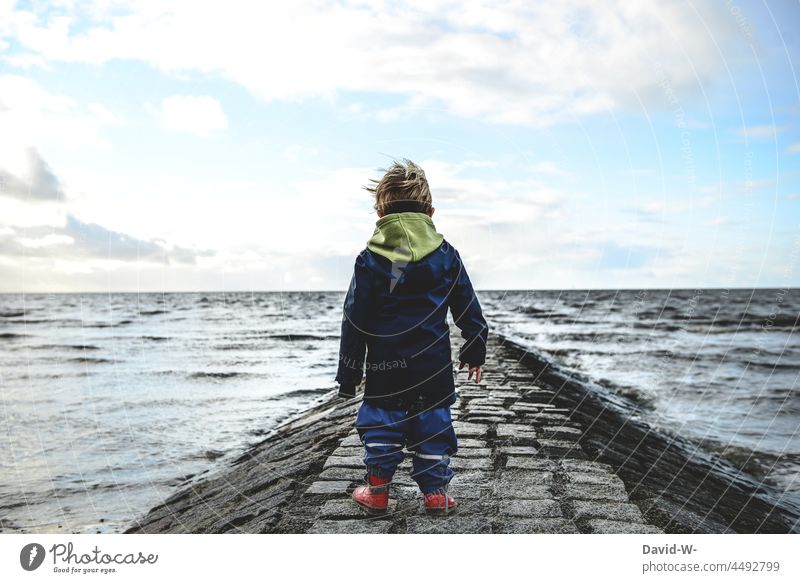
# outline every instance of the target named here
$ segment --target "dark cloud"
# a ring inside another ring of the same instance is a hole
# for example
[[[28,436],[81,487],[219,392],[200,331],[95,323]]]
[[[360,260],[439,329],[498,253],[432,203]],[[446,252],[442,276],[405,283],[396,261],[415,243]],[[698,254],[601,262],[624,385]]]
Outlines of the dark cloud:
[[[75,247],[87,255],[101,257],[111,257],[124,260],[139,259],[147,259],[166,260],[166,251],[162,246],[154,242],[138,239],[121,232],[110,230],[96,223],[85,223],[79,220],[72,215],[67,215],[67,223],[62,233],[75,238]]]
[[[67,225],[61,232],[75,239],[74,249],[87,256],[126,260],[149,260],[168,264],[172,261],[185,264],[194,264],[197,257],[213,255],[213,250],[198,250],[181,247],[168,248],[161,241],[139,239],[118,231],[114,231],[95,223],[84,223],[72,215],[67,215]]]
[[[0,168],[0,195],[9,196],[25,200],[42,201],[61,201],[65,198],[61,183],[50,167],[40,154],[36,148],[28,148],[28,176],[23,178],[15,175],[10,172]]]
[[[125,261],[147,261],[167,264],[174,263],[191,265],[196,262],[197,257],[215,255],[215,250],[200,250],[177,246],[169,247],[163,241],[139,239],[125,233],[112,230],[95,223],[85,223],[68,213],[66,225],[62,227],[46,227],[42,226],[23,229],[15,229],[15,233],[0,237],[0,255],[15,257],[59,257],[68,259],[83,258],[101,258]],[[23,245],[21,239],[41,239],[49,235],[58,235],[71,237],[75,242],[58,242],[50,245],[35,247]]]

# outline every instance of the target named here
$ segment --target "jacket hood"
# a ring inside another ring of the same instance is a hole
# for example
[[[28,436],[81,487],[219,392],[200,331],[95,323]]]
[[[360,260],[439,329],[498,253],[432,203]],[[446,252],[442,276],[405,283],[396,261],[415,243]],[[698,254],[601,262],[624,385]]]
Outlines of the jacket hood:
[[[424,213],[413,212],[391,213],[377,220],[375,231],[367,244],[368,250],[387,258],[393,262],[414,262],[420,260],[434,251],[440,246],[443,240],[443,235],[437,232],[430,216]]]

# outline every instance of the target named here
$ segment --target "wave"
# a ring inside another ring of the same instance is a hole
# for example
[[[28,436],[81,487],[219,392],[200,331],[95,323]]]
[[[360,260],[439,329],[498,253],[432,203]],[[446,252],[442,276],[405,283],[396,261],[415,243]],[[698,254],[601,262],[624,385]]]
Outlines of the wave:
[[[322,341],[336,339],[340,338],[334,335],[324,335],[302,334],[268,334],[263,336],[263,337],[276,340],[297,341]]]
[[[251,377],[255,374],[246,372],[226,371],[220,371],[216,372],[197,372],[191,373],[187,376],[192,379],[207,379],[222,380],[241,377]]]
[[[100,347],[93,345],[73,345],[67,344],[63,345],[55,344],[45,344],[41,345],[30,346],[26,348],[37,350],[59,350],[63,349],[68,350],[84,351],[87,350],[89,351],[100,350]]]
[[[306,389],[300,389],[291,391],[270,397],[268,400],[272,401],[281,400],[288,398],[299,398],[319,396],[331,391],[331,387],[320,387],[322,388]]]
[[[99,328],[110,328],[115,327],[122,326],[133,323],[133,321],[129,319],[124,319],[126,320],[121,320],[115,323],[105,323],[101,322],[90,324],[84,324],[84,327]]]
[[[25,316],[25,312],[23,311],[0,311],[0,318],[10,318],[23,317]]]
[[[67,362],[73,362],[83,364],[111,364],[117,361],[103,358],[85,357],[77,357],[68,359],[67,358]]]

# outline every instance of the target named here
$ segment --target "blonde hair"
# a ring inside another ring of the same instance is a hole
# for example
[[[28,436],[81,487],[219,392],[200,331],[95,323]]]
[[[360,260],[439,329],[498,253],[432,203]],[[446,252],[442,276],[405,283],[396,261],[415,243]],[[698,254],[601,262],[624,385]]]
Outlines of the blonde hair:
[[[388,214],[392,212],[427,212],[432,206],[432,197],[425,173],[423,169],[410,160],[404,158],[400,161],[395,160],[388,169],[382,169],[384,176],[379,180],[369,179],[373,184],[364,186],[364,189],[372,193],[375,197],[374,206],[375,210]]]

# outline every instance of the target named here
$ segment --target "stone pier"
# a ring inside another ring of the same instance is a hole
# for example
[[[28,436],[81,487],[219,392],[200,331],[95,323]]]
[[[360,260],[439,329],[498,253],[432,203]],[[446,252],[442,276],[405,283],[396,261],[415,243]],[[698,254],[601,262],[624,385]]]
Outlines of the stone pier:
[[[451,461],[455,474],[448,491],[460,502],[454,514],[432,518],[423,512],[421,495],[410,476],[411,456],[407,455],[392,483],[390,510],[384,516],[368,516],[350,499],[350,492],[364,480],[363,450],[352,424],[361,398],[344,401],[332,396],[283,426],[221,471],[187,484],[125,532],[218,533],[230,532],[287,533],[663,533],[662,529],[646,521],[639,507],[631,501],[625,484],[610,465],[591,459],[580,445],[584,429],[567,408],[556,406],[554,391],[537,382],[529,369],[519,363],[516,355],[492,338],[482,383],[467,382],[464,371],[457,376],[458,401],[452,410],[460,448]]]

